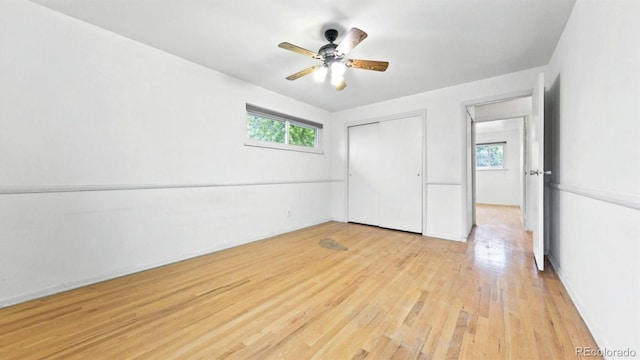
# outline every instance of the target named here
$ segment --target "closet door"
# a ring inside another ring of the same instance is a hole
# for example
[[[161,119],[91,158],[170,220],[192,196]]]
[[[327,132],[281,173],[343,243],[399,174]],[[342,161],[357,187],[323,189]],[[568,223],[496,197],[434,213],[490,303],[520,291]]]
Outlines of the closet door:
[[[380,125],[377,123],[348,127],[348,221],[353,222],[372,225],[379,225],[378,209],[379,167],[379,161],[378,157],[379,149],[379,131]]]
[[[379,196],[379,226],[388,228],[422,233],[422,190],[423,186],[422,165],[423,143],[422,116],[416,116],[397,120],[381,122],[379,135],[379,160],[380,176],[378,192]]]

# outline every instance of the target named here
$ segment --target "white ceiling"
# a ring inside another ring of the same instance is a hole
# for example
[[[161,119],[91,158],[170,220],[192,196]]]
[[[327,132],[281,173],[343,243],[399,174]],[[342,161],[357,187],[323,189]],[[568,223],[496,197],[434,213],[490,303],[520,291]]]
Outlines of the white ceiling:
[[[523,118],[511,118],[513,119],[508,119],[491,121],[476,123],[476,133],[480,134],[518,130],[522,127],[523,123]]]
[[[329,111],[340,110],[503,74],[547,64],[576,0],[404,0],[400,1],[378,0],[271,0],[31,0],[47,7],[240,79]],[[331,23],[341,32],[337,42],[350,27],[359,27],[370,36],[349,54],[350,58],[390,61],[389,69],[383,73],[350,68],[345,76],[348,86],[340,93],[327,84],[314,83],[312,75],[288,82],[285,77],[320,61],[278,48],[278,43],[286,41],[316,52],[326,42],[322,33]]]

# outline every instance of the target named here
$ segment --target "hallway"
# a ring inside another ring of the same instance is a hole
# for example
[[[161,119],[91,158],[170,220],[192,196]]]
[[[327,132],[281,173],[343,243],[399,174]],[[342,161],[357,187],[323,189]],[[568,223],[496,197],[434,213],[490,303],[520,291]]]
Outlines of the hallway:
[[[537,271],[533,255],[531,233],[523,230],[521,211],[518,207],[499,205],[476,204],[476,224],[468,243],[467,255],[468,263],[473,264],[473,270],[469,270],[473,285],[479,293],[480,302],[486,304],[481,306],[481,313],[488,314],[488,324],[479,316],[477,325],[489,326],[492,340],[488,342],[489,359],[505,357],[504,349],[500,349],[501,337],[508,339],[507,344],[519,356],[509,356],[505,358],[544,359],[576,358],[577,349],[584,347],[596,347],[591,335],[549,262],[545,259],[545,272]]]

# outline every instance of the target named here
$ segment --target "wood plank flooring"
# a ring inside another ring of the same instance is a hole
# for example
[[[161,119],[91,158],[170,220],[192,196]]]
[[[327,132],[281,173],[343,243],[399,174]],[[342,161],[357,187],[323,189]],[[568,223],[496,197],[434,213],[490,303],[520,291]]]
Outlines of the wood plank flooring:
[[[478,210],[478,224],[468,244],[439,240],[401,232],[360,225],[331,222],[257,242],[33,301],[0,310],[0,359],[174,359],[178,358],[241,359],[576,359],[576,347],[597,346],[551,267],[543,273],[538,273],[533,262],[530,237],[522,231],[519,209],[499,206],[481,206]],[[347,247],[346,251],[324,248],[318,243],[328,237]]]

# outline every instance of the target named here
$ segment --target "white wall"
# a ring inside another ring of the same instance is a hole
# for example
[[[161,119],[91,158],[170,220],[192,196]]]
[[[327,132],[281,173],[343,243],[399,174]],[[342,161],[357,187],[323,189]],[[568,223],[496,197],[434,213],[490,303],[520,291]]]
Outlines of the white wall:
[[[346,189],[345,176],[347,156],[346,129],[345,124],[356,121],[386,117],[409,112],[426,109],[426,151],[427,155],[425,184],[426,200],[426,219],[423,227],[425,235],[454,240],[466,240],[469,227],[466,208],[467,192],[466,155],[467,151],[466,134],[466,110],[464,105],[478,103],[489,98],[509,97],[517,93],[526,93],[532,89],[537,74],[545,68],[535,68],[527,70],[387,101],[334,113],[333,121],[332,146],[334,150],[331,167],[333,181],[332,190],[332,213],[335,220],[346,221]]]
[[[245,102],[326,124],[325,136],[331,133],[330,114],[326,112],[200,66],[24,0],[2,0],[0,4],[0,183],[0,306],[263,238],[331,219],[330,145],[324,155],[243,146],[245,134]]]
[[[523,189],[522,184],[521,158],[522,148],[522,137],[521,133],[522,119],[517,120],[505,120],[510,121],[517,122],[521,125],[512,130],[485,130],[482,128],[492,123],[480,123],[476,124],[476,143],[506,142],[504,149],[504,169],[476,170],[476,202],[478,203],[521,206]]]
[[[555,102],[552,117],[553,156],[552,160],[550,256],[567,289],[601,348],[624,349],[630,347],[640,354],[640,145],[638,138],[640,131],[640,34],[640,2],[634,0],[606,1],[588,1],[578,0],[550,62],[546,78],[550,101]]]

